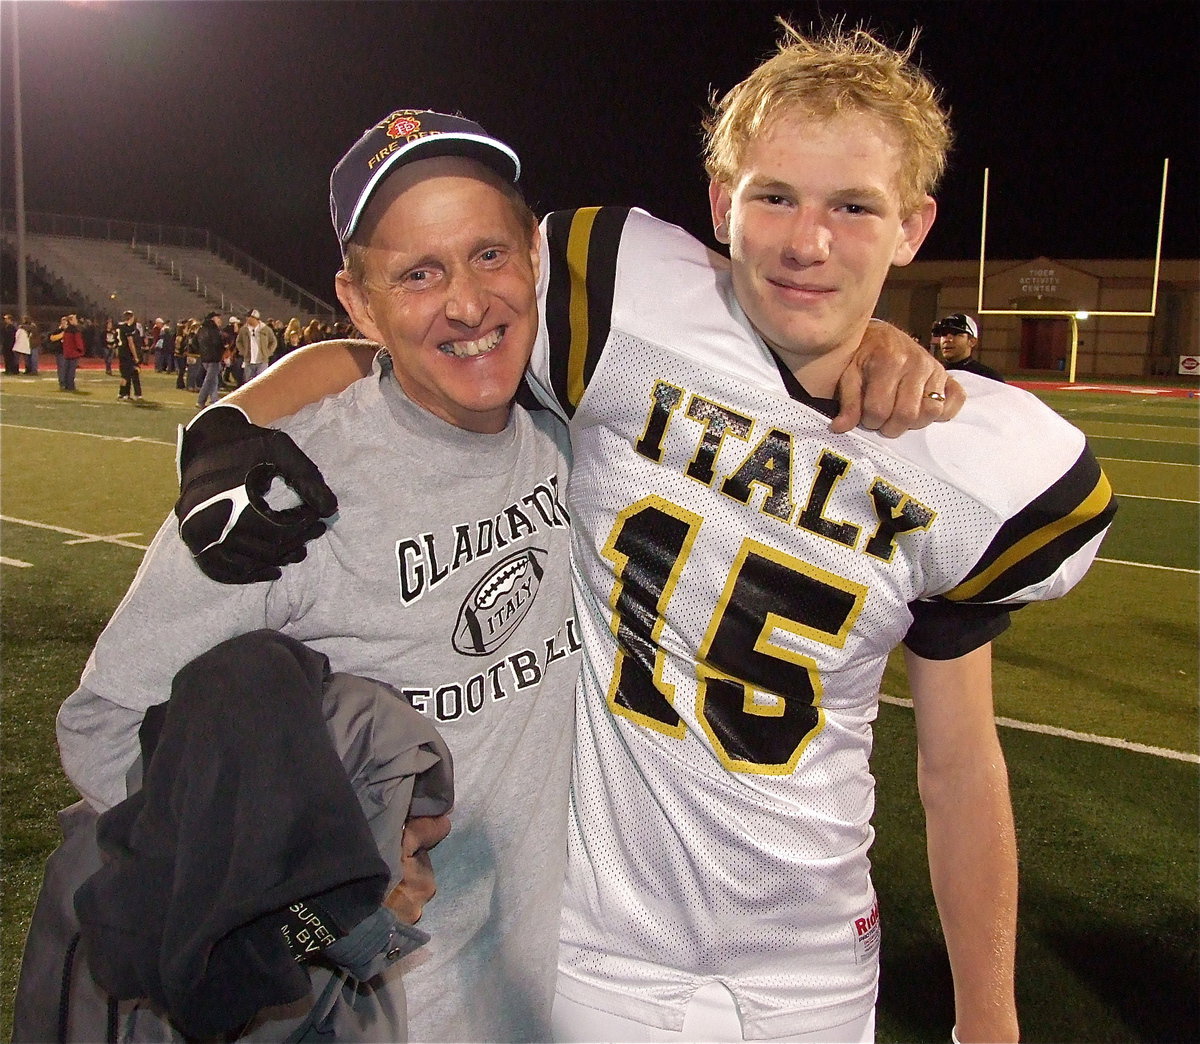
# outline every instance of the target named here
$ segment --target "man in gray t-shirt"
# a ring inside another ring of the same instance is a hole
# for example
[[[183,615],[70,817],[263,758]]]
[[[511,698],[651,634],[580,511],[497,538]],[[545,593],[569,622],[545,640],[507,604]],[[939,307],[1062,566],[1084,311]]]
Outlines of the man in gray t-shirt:
[[[368,131],[334,171],[334,221],[345,256],[337,290],[360,332],[384,347],[370,375],[290,418],[268,437],[307,454],[332,481],[338,508],[324,535],[285,570],[268,570],[241,584],[220,584],[201,572],[170,518],[163,524],[128,594],[98,641],[77,689],[59,711],[59,741],[66,773],[93,806],[104,810],[126,797],[126,774],[137,761],[137,731],[147,708],[168,698],[173,676],[186,662],[228,637],[268,626],[327,656],[333,670],[385,680],[435,724],[454,757],[456,801],[451,832],[432,854],[439,894],[420,922],[432,940],[403,962],[411,1038],[418,1040],[547,1040],[566,843],[565,822],[579,643],[572,616],[569,574],[565,431],[548,415],[512,405],[536,332],[537,223],[512,185],[520,171],[515,153],[466,120],[429,113],[397,112]],[[221,532],[239,507],[258,519],[293,519],[306,509],[271,508],[258,487],[239,506],[218,495],[185,516],[185,529]],[[237,407],[220,405],[198,416],[183,439],[181,463],[214,431],[256,431]],[[151,619],[183,638],[154,657],[131,662],[124,652]],[[219,545],[199,562],[209,574],[229,578]]]

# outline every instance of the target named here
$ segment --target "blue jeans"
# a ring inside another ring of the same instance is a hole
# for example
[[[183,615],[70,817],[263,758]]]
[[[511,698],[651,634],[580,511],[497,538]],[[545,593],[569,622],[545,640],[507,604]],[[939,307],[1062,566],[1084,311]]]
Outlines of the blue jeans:
[[[255,362],[246,362],[244,365],[244,381],[250,381],[265,369],[267,364],[264,362],[253,363]]]
[[[219,383],[222,364],[218,361],[210,363],[206,362],[202,364],[204,369],[204,378],[200,388],[197,406],[201,407],[218,400]]]
[[[75,379],[78,361],[76,358],[68,358],[61,353],[56,356],[59,386],[64,390],[75,390]]]

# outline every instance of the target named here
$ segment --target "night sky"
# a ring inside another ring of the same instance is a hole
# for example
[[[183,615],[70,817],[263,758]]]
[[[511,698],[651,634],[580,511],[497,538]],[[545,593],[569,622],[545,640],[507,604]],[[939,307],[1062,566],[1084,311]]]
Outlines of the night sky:
[[[920,25],[919,59],[946,93],[957,138],[924,258],[978,258],[982,171],[991,168],[988,257],[1153,257],[1163,157],[1171,158],[1164,256],[1200,257],[1198,5],[1192,2],[808,2],[393,2],[20,2],[19,19],[27,210],[169,223],[210,229],[328,301],[338,257],[327,209],[328,171],[360,132],[395,107],[430,107],[467,114],[516,147],[525,164],[524,188],[536,211],[595,203],[635,204],[712,241],[697,132],[706,97],[733,85],[773,48],[777,12],[804,26],[844,14],[850,23],[865,21],[895,43]],[[3,206],[12,208],[12,1],[4,0],[0,59],[3,75]]]

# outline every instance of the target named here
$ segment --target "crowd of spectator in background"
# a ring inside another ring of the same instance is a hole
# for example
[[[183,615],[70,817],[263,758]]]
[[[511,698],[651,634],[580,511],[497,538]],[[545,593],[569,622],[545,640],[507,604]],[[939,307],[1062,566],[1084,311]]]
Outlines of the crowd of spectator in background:
[[[196,391],[214,402],[220,390],[235,388],[295,348],[320,340],[359,336],[349,323],[313,320],[262,318],[255,308],[244,317],[211,312],[204,318],[182,318],[172,322],[161,317],[143,323],[130,311],[119,317],[93,318],[71,313],[61,316],[56,328],[47,332],[28,314],[18,322],[13,314],[3,314],[3,371],[9,375],[37,375],[40,361],[47,353],[55,357],[59,388],[73,392],[79,359],[89,357],[102,360],[107,374],[114,375],[114,362],[122,381],[117,397],[125,402],[141,400],[139,368],[153,365],[155,372],[176,374],[176,388]],[[209,347],[210,362],[203,361],[201,331],[207,320],[217,328],[220,342]],[[215,375],[211,366],[217,354]]]

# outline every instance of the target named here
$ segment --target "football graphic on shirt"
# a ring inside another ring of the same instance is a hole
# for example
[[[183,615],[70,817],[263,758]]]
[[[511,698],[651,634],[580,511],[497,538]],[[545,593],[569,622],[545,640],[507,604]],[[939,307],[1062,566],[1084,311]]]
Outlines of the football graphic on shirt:
[[[461,606],[453,635],[453,648],[460,653],[476,656],[485,655],[497,649],[516,629],[531,607],[540,587],[547,551],[539,548],[526,548],[508,556],[498,563],[475,585]]]

